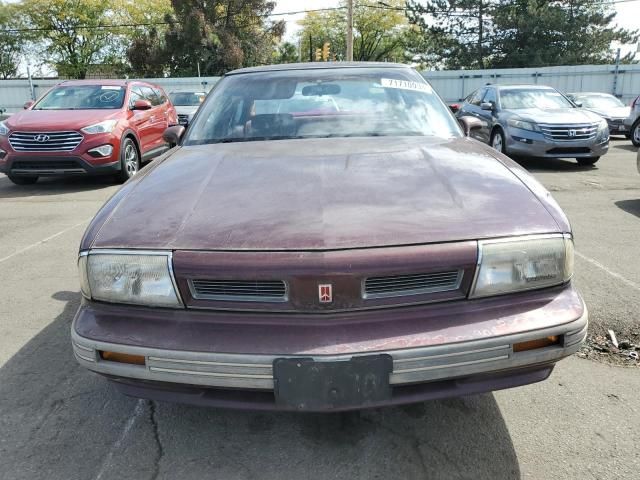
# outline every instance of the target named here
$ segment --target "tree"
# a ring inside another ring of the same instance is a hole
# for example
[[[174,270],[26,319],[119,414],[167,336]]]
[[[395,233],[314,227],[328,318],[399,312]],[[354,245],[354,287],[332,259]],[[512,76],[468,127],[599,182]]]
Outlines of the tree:
[[[614,61],[611,42],[631,43],[638,40],[638,32],[621,29],[614,25],[615,15],[612,5],[599,0],[430,0],[423,1],[408,0],[407,7],[409,21],[420,29],[422,37],[431,49],[427,51],[432,58],[440,59],[440,66],[452,69],[463,68],[520,67],[604,63]]]
[[[195,75],[199,72],[205,75],[218,75],[235,68],[270,63],[276,42],[284,35],[285,22],[270,22],[267,18],[275,6],[275,2],[262,0],[216,0],[195,2],[191,0],[171,0],[172,13],[164,18],[169,24],[161,38],[157,33],[149,32],[146,39],[141,39],[128,50],[128,57],[135,72],[143,72],[146,64],[139,59],[157,59],[168,74],[183,76]]]
[[[455,69],[463,67],[468,68],[486,68],[486,58],[491,52],[491,40],[493,33],[491,18],[498,0],[429,0],[424,3],[414,0],[407,0],[407,15],[410,22],[418,27],[422,32],[425,43],[433,48],[432,55],[439,59],[445,68]],[[412,53],[420,54],[421,52],[412,51]]]
[[[275,64],[290,63],[294,63],[299,61],[298,48],[293,44],[289,42],[284,42],[278,45],[273,55],[273,62],[271,62]]]
[[[405,61],[407,41],[411,30],[404,12],[405,0],[389,0],[386,4],[372,4],[356,3],[354,10],[354,60],[361,61]],[[344,59],[346,48],[346,8],[320,12],[309,12],[299,23],[302,27],[299,36],[304,59],[309,59],[309,52],[322,47],[325,41],[331,43],[331,49],[338,60]],[[340,6],[345,8],[346,2],[342,1]]]
[[[0,79],[6,79],[14,76],[17,74],[20,58],[23,52],[23,43],[20,37],[16,32],[7,30],[15,29],[18,24],[16,21],[15,8],[12,4],[5,4],[0,1]]]
[[[493,43],[495,53],[489,64],[496,67],[525,67],[532,66],[592,64],[612,63],[615,57],[611,47],[612,42],[629,43],[638,42],[638,31],[631,31],[619,28],[613,24],[616,14],[611,5],[592,0],[564,0],[551,3],[545,0],[500,0],[500,4],[495,9],[493,21],[497,33]],[[622,61],[629,61],[634,55],[630,55]]]

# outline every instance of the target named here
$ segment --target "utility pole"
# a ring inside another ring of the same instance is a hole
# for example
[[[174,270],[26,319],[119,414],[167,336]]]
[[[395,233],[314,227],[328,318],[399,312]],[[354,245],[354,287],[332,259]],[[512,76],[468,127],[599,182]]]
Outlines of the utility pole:
[[[346,61],[353,61],[353,4],[354,0],[347,0],[347,21],[346,44]]]
[[[312,34],[309,34],[309,62],[313,62],[313,45]]]
[[[616,97],[619,72],[620,60],[621,50],[619,47],[617,50],[615,66],[613,82],[613,89],[612,94]]]

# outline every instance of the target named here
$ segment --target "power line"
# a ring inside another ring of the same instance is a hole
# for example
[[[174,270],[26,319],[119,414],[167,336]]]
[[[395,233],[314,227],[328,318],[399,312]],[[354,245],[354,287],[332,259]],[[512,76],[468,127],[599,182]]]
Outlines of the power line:
[[[33,27],[17,28],[0,30],[0,33],[13,33],[36,32],[58,31],[63,30],[69,31],[78,30],[91,30],[108,29],[131,28],[161,26],[172,25],[180,22],[149,22],[145,23],[106,24],[90,25],[80,25],[58,28],[53,28],[49,27],[45,28]],[[271,13],[267,14],[255,15],[259,18],[266,18],[284,16],[288,16],[311,13],[346,10],[347,6],[339,6],[337,7],[330,7],[313,9]],[[374,5],[368,4],[361,4],[360,7],[383,10],[398,11],[408,12],[413,10],[406,7],[396,7],[380,2]],[[611,0],[588,4],[591,6],[637,2],[640,0]],[[446,13],[455,14],[455,10],[434,10],[426,14],[437,13]],[[468,15],[460,14],[463,17]]]

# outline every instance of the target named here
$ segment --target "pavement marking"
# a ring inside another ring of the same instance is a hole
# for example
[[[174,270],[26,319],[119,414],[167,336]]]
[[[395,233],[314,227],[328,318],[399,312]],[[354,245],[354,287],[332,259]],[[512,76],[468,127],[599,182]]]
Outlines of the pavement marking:
[[[144,412],[145,400],[139,398],[131,416],[127,421],[121,434],[117,440],[112,445],[95,478],[95,480],[101,480],[110,465],[115,452],[120,448],[122,444],[129,434],[136,421],[142,414]]]
[[[32,249],[47,242],[64,234],[90,221],[91,217],[68,228],[33,244],[23,248],[7,256],[0,259],[0,263],[1,263],[23,253]]]
[[[622,275],[615,272],[611,270],[599,262],[591,258],[584,255],[577,251],[574,251],[575,255],[581,258],[591,264],[599,268],[611,276],[619,280],[628,286],[636,290],[640,291],[640,284],[626,278]]]

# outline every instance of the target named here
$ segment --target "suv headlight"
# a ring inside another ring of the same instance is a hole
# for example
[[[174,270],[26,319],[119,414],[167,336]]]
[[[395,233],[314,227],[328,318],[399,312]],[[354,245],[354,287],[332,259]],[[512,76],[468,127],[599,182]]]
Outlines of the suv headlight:
[[[572,239],[570,235],[553,235],[537,236],[481,241],[479,243],[479,263],[474,284],[471,291],[470,297],[476,298],[548,287],[562,284],[568,281],[573,275],[574,252]]]
[[[172,252],[119,251],[115,250],[103,251],[96,250],[82,253],[78,263],[79,267],[81,290],[85,297],[99,301],[162,307],[181,308],[182,303],[179,297],[172,270]]]
[[[85,127],[81,129],[82,132],[90,134],[107,133],[111,133],[114,129],[117,123],[117,120],[108,120],[102,122]]]
[[[509,126],[525,130],[534,131],[541,131],[536,123],[520,120],[511,118],[507,122]]]
[[[6,122],[0,122],[0,135],[5,136],[9,134],[9,129],[5,123]]]

